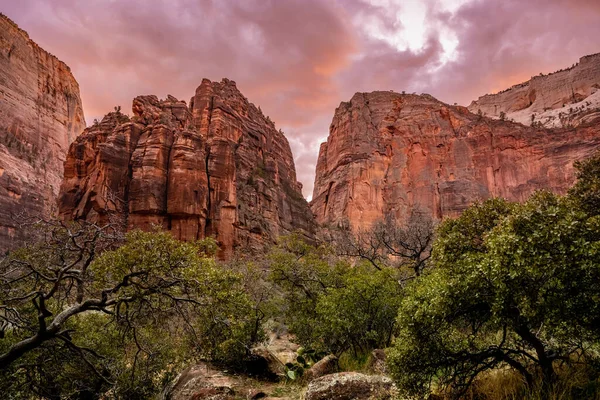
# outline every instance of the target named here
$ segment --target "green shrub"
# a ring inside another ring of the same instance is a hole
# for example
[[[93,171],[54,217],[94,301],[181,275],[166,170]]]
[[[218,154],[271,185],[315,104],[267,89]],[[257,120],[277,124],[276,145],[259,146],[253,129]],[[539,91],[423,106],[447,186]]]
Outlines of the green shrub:
[[[389,356],[389,367],[401,388],[412,394],[428,393],[434,383],[461,395],[483,371],[499,368],[511,368],[521,374],[524,381],[532,388],[538,376],[545,391],[549,391],[555,383],[559,364],[569,364],[573,355],[590,360],[597,355],[589,346],[597,341],[600,318],[600,227],[597,220],[570,206],[570,201],[541,191],[521,206],[494,199],[468,208],[459,219],[446,221],[439,229],[433,252],[433,268],[409,288],[401,305],[398,320],[399,332]]]
[[[192,359],[200,357],[231,364],[237,363],[246,356],[255,336],[251,307],[239,274],[217,268],[212,256],[216,247],[213,240],[185,243],[174,239],[170,233],[134,231],[128,234],[123,246],[95,255],[105,249],[102,238],[110,236],[99,227],[55,224],[44,242],[13,252],[0,263],[0,304],[12,311],[3,315],[5,323],[0,326],[0,391],[18,397],[29,397],[36,394],[49,398],[99,397],[104,394],[116,398],[150,398]]]
[[[286,323],[301,345],[306,347],[339,355],[344,352],[350,350],[357,354],[376,348],[383,347],[390,343],[396,328],[395,318],[401,296],[401,289],[397,277],[397,270],[390,268],[377,269],[366,262],[353,266],[347,262],[334,256],[327,247],[316,248],[303,242],[297,237],[288,237],[270,255],[271,278],[282,293]]]

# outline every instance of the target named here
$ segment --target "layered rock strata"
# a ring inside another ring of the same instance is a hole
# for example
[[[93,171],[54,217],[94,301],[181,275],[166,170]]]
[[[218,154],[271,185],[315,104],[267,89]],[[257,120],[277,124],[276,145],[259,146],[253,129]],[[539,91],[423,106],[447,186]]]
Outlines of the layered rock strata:
[[[336,110],[327,142],[321,145],[311,206],[318,222],[325,225],[339,224],[347,220],[354,228],[367,227],[388,213],[404,221],[414,211],[425,212],[438,219],[458,214],[475,201],[495,197],[501,197],[515,201],[523,201],[536,189],[546,189],[563,194],[574,182],[573,162],[590,156],[600,148],[600,124],[581,125],[578,129],[549,129],[527,127],[521,124],[491,119],[476,115],[464,107],[447,105],[428,95],[403,95],[392,92],[356,93],[350,102],[343,102]]]
[[[297,230],[307,236],[312,236],[314,230],[312,214],[301,193],[301,185],[297,180],[292,154],[287,140],[281,131],[237,90],[235,82],[225,79],[219,83],[204,79],[188,105],[170,96],[164,101],[154,96],[140,96],[133,100],[132,119],[118,111],[110,113],[98,124],[87,129],[69,149],[59,203],[61,217],[69,219],[108,220],[110,215],[121,216],[128,228],[150,229],[155,225],[168,229],[178,238],[188,241],[214,235],[220,244],[223,258],[231,257],[235,249],[260,250],[280,235]]]
[[[79,91],[79,87],[68,66],[41,48],[29,38],[28,34],[5,16],[0,13],[0,253],[27,242],[27,231],[19,228],[22,215],[49,217],[56,211],[56,202],[63,174],[63,165],[69,145],[86,126]]]
[[[502,118],[529,125],[540,125],[546,127],[569,127],[587,123],[600,117],[600,53],[582,57],[579,62],[570,68],[546,75],[541,74],[524,83],[516,85],[499,93],[483,96],[469,105],[469,110],[474,113],[479,113],[492,118]]]

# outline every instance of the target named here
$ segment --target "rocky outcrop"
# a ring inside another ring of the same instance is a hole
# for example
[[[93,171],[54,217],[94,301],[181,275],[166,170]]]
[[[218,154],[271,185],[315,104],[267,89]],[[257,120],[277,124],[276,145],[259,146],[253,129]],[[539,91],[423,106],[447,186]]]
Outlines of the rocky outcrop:
[[[600,53],[582,57],[579,62],[570,68],[547,75],[541,74],[532,78],[528,81],[514,86],[497,94],[486,95],[471,103],[468,108],[472,113],[479,113],[494,118],[502,118],[529,125],[539,125],[547,127],[560,127],[577,126],[600,118]]]
[[[295,168],[289,144],[282,132],[275,129],[273,122],[239,92],[234,82],[226,79],[219,83],[204,79],[188,105],[170,96],[164,101],[154,96],[140,96],[133,100],[132,119],[117,111],[110,113],[98,124],[87,129],[69,149],[59,203],[61,217],[69,219],[106,220],[112,215],[120,216],[129,229],[135,228],[150,229],[153,224],[168,229],[178,238],[186,241],[214,235],[220,244],[223,258],[230,257],[235,249],[260,250],[280,235],[297,230],[310,237],[314,231],[312,215],[301,193],[301,184],[297,182]]]
[[[343,372],[324,376],[312,381],[309,385],[305,397],[306,400],[377,400],[392,399],[396,393],[392,380],[390,378],[378,375],[369,375],[353,372]]]
[[[314,380],[323,376],[337,372],[339,368],[339,359],[334,355],[332,354],[327,356],[320,360],[309,368],[304,374],[303,379],[306,382],[310,382]]]
[[[198,400],[234,400],[236,392],[239,394],[249,390],[243,388],[242,379],[236,376],[228,374],[208,363],[201,362],[186,369],[169,385],[168,385],[157,399],[163,400],[189,400],[193,399]]]
[[[356,93],[351,101],[342,103],[336,110],[327,142],[321,145],[311,206],[318,222],[326,225],[342,223],[346,219],[354,228],[367,227],[388,213],[403,221],[415,210],[427,213],[437,218],[457,215],[476,200],[492,197],[502,197],[516,201],[524,201],[534,190],[543,188],[560,193],[565,192],[574,182],[573,162],[590,156],[600,148],[600,126],[591,124],[574,129],[562,129],[552,130],[530,127],[506,121],[494,120],[473,114],[463,107],[447,105],[428,95],[403,95],[392,92]]]
[[[23,244],[27,238],[25,230],[18,229],[19,220],[14,220],[14,216],[24,212],[31,216],[49,216],[56,211],[56,200],[63,174],[63,165],[69,145],[85,127],[85,123],[79,91],[79,87],[68,66],[41,48],[29,38],[28,34],[5,16],[0,13],[0,252]]]

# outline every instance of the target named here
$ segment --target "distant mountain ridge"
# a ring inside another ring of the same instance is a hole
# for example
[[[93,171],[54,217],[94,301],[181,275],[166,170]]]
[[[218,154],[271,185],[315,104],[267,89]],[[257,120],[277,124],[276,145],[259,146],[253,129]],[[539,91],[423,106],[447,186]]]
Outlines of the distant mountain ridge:
[[[527,125],[540,125],[546,127],[556,127],[577,126],[594,120],[600,116],[600,53],[582,57],[578,63],[569,68],[545,75],[534,76],[529,81],[515,85],[498,93],[485,95],[474,101],[468,107],[471,112],[479,113],[492,118],[504,118]]]

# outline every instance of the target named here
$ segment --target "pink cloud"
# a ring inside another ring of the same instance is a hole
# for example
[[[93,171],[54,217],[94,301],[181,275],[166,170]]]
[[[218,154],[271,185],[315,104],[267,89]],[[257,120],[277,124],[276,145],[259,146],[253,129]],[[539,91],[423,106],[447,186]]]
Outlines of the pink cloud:
[[[118,105],[128,109],[133,97],[140,94],[172,95],[188,101],[203,77],[216,80],[226,77],[236,81],[241,91],[275,121],[286,133],[295,156],[299,179],[303,182],[305,195],[311,194],[319,142],[325,137],[335,108],[357,91],[388,90],[429,93],[447,102],[466,104],[480,95],[506,87],[542,72],[546,73],[571,65],[584,55],[600,51],[597,39],[600,35],[600,3],[596,0],[468,0],[454,12],[448,11],[447,0],[422,0],[426,8],[423,47],[416,50],[399,48],[370,33],[367,24],[374,22],[384,35],[406,34],[406,17],[400,0],[373,1],[363,0],[181,0],[161,1],[127,0],[110,2],[105,0],[6,0],[0,10],[16,21],[34,40],[68,64],[79,82],[88,123]],[[451,61],[444,64],[444,42],[451,33],[458,43]]]

